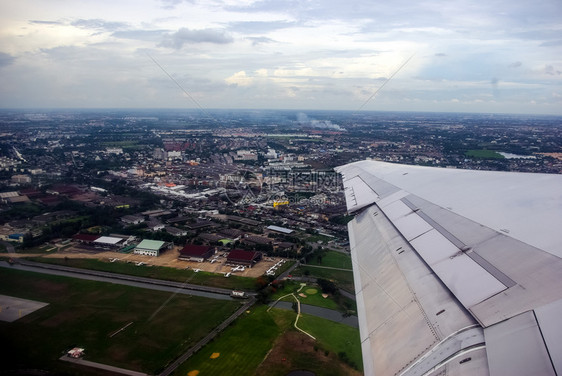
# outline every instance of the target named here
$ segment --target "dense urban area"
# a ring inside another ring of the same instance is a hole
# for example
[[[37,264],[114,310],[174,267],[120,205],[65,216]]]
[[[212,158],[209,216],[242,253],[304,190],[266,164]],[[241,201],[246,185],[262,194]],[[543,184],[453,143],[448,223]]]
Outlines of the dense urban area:
[[[333,171],[336,166],[369,158],[383,161],[436,167],[562,174],[562,117],[523,115],[315,111],[141,110],[0,111],[0,235],[6,263],[94,269],[206,286],[242,299],[246,305],[236,315],[265,315],[265,308],[249,308],[255,299],[266,307],[278,298],[294,303],[282,293],[300,295],[300,302],[339,312],[339,321],[355,317],[354,289],[346,225],[349,220],[340,176]],[[342,325],[355,331],[357,344],[346,340],[337,345],[327,340],[310,345],[310,333],[302,339],[292,332],[275,342],[276,351],[269,352],[277,332],[249,367],[247,374],[270,374],[276,366],[281,376],[294,369],[305,369],[288,350],[296,345],[319,365],[333,364],[316,374],[351,374],[362,371],[357,325]],[[151,374],[173,372],[184,374],[206,366],[196,342],[242,304],[236,300],[218,315],[202,335],[187,334],[172,341],[183,342],[157,359],[143,362],[130,355],[97,353],[95,340],[84,350],[98,361]],[[29,367],[50,367],[62,373],[87,372],[42,361]],[[170,363],[187,350],[194,352],[177,364]],[[273,320],[278,324],[290,320],[277,313]],[[229,332],[237,329],[233,325],[219,337],[225,342]],[[65,337],[55,352],[71,345]],[[77,338],[71,344],[81,346],[88,340]],[[5,330],[3,336],[16,335]]]

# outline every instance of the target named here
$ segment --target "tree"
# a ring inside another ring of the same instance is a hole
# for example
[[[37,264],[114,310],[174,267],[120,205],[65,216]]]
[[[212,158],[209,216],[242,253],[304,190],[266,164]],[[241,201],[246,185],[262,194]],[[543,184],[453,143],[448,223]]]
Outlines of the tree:
[[[324,293],[327,293],[335,295],[339,293],[339,291],[335,283],[331,281],[322,278],[318,278],[317,281],[318,284]]]

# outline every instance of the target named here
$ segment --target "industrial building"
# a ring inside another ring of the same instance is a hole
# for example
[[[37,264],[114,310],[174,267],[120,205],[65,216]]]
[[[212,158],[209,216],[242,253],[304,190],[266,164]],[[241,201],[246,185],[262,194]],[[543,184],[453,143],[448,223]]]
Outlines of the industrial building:
[[[165,250],[170,248],[171,244],[163,241],[151,240],[145,240],[138,244],[134,250],[134,254],[145,255],[157,257]]]
[[[247,267],[251,267],[255,264],[262,259],[262,253],[255,251],[248,251],[237,249],[233,249],[227,257],[227,263],[231,264],[242,265]]]
[[[215,247],[191,244],[187,244],[180,252],[179,259],[182,260],[201,262],[206,260],[215,254]]]

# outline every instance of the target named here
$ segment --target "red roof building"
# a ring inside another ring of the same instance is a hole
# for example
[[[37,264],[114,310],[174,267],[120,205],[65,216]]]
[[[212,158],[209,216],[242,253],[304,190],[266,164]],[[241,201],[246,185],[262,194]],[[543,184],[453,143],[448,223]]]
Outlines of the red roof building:
[[[227,257],[227,263],[248,266],[246,267],[251,267],[255,264],[262,259],[262,253],[255,251],[248,251],[237,249],[231,251]]]
[[[202,262],[214,255],[215,251],[215,247],[198,245],[190,244],[186,244],[184,248],[180,252],[179,259],[182,260]]]
[[[82,243],[86,243],[87,244],[92,243],[99,238],[100,238],[100,235],[88,234],[77,234],[73,236],[73,239],[78,241]]]

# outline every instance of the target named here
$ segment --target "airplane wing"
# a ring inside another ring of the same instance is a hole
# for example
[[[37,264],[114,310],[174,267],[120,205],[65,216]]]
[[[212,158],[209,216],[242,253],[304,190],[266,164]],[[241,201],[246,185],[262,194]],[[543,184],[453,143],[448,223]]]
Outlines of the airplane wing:
[[[412,166],[373,161],[360,161],[336,168],[343,178],[348,211],[356,215],[348,225],[365,375],[562,375],[562,175],[480,171]]]

